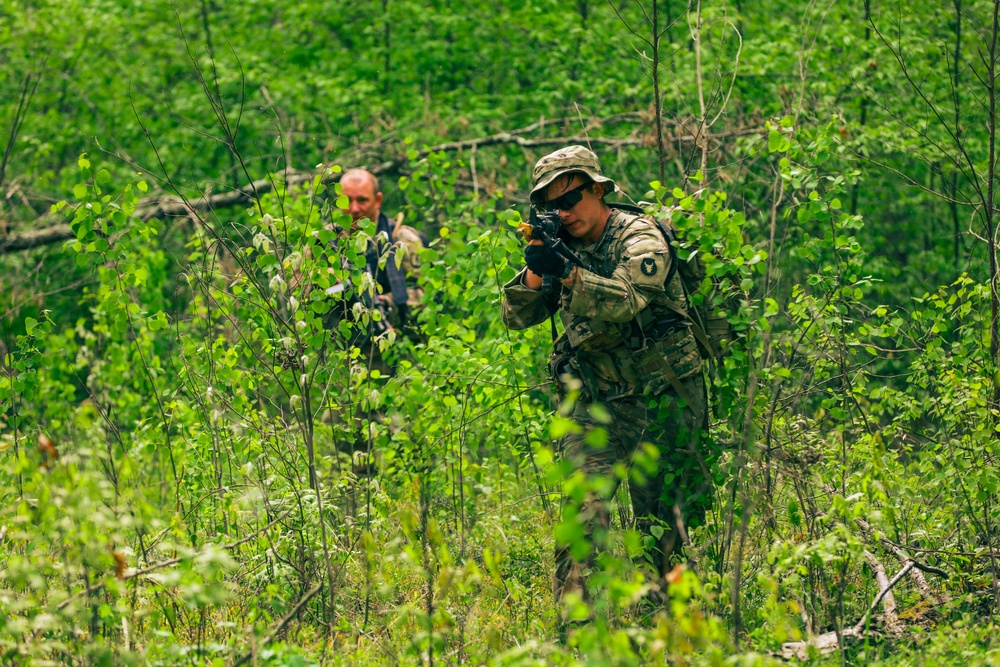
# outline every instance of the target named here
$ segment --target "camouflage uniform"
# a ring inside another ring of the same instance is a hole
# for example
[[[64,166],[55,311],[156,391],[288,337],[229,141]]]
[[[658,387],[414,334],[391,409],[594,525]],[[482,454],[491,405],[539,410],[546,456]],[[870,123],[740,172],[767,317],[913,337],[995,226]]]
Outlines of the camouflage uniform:
[[[401,329],[415,320],[415,314],[420,305],[423,290],[417,284],[420,262],[419,252],[428,244],[427,236],[412,227],[404,224],[402,213],[391,219],[381,213],[377,225],[377,242],[370,247],[367,256],[367,270],[373,275],[380,286],[381,298],[385,303],[389,322],[394,328]],[[399,267],[396,266],[396,251],[402,249]],[[384,266],[380,266],[379,259],[383,254],[387,254]],[[386,249],[383,238],[390,239],[391,246]]]
[[[366,261],[365,271],[377,285],[374,295],[366,292],[349,299],[343,299],[344,285],[339,284],[327,290],[327,294],[338,295],[324,319],[326,329],[336,329],[341,321],[354,319],[353,305],[358,300],[368,309],[378,309],[384,317],[378,324],[372,322],[369,328],[355,327],[346,344],[359,347],[372,369],[376,369],[386,376],[393,375],[393,369],[384,362],[374,339],[381,337],[390,328],[411,336],[417,335],[416,318],[420,308],[423,290],[417,283],[420,266],[420,251],[429,243],[426,235],[412,227],[402,223],[402,213],[393,219],[380,212],[376,225],[376,232],[365,253]],[[343,257],[339,260],[345,268],[348,261]],[[341,229],[340,234],[347,235],[350,231]]]
[[[557,544],[554,591],[558,600],[568,590],[584,591],[582,586],[609,529],[608,502],[619,484],[613,468],[620,462],[630,463],[640,443],[652,443],[659,452],[658,466],[648,476],[632,469],[629,490],[638,529],[647,536],[655,523],[664,528],[654,560],[661,576],[668,569],[670,556],[681,548],[677,527],[679,517],[687,528],[701,523],[710,500],[709,466],[699,448],[699,433],[706,421],[706,400],[699,349],[685,319],[676,312],[685,299],[677,272],[666,286],[672,254],[655,220],[613,209],[599,241],[587,247],[573,237],[564,240],[583,262],[572,288],[556,283],[558,289],[549,294],[525,286],[525,269],[504,286],[503,319],[511,329],[522,329],[539,324],[558,311],[566,331],[556,341],[549,369],[563,397],[573,387],[583,387],[570,415],[583,427],[583,433],[567,435],[561,443],[561,455],[589,477],[604,476],[613,483],[594,485],[604,493],[591,492],[581,504],[567,503],[565,518],[577,517],[594,547],[582,563],[571,558],[568,544]],[[609,441],[601,448],[588,443],[587,432],[605,427]],[[601,425],[590,412],[591,403],[602,403],[612,420]]]
[[[413,227],[403,224],[403,214],[391,218],[380,212],[374,238],[367,248],[365,271],[369,273],[378,286],[375,297],[385,318],[380,328],[373,324],[367,329],[356,325],[346,343],[362,350],[358,363],[365,365],[367,373],[377,369],[384,379],[395,375],[396,367],[385,359],[375,339],[383,335],[388,326],[409,336],[418,336],[418,329],[414,326],[424,292],[417,282],[420,268],[420,251],[428,245],[428,237]],[[336,423],[350,422],[354,424],[356,437],[353,442],[344,443],[346,451],[361,452],[368,450],[368,433],[363,420],[370,422],[383,422],[385,418],[380,410],[359,410],[352,416],[347,415],[348,410],[333,409],[328,415],[329,420]],[[334,306],[325,317],[324,327],[337,331],[340,321],[353,321],[353,300],[341,298],[343,289],[341,284]],[[355,473],[367,475],[370,471],[370,462],[358,464],[356,459]],[[370,295],[364,294],[357,297],[368,309],[377,306]],[[401,255],[397,266],[397,251]],[[341,230],[341,234],[348,234],[348,230]],[[342,336],[338,331],[334,336]]]

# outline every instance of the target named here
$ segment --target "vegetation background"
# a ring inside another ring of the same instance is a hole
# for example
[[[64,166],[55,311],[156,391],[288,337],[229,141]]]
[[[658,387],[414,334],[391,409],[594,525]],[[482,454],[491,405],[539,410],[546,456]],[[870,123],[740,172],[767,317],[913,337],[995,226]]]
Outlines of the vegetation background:
[[[1000,1],[612,0],[367,0],[333,3],[0,0],[0,485],[0,663],[14,665],[595,664],[997,664],[1000,579],[996,84]],[[550,588],[553,534],[575,539],[559,516],[560,495],[581,489],[552,453],[553,440],[575,426],[558,415],[546,374],[549,328],[510,333],[499,320],[499,287],[522,263],[516,232],[534,160],[569,142],[590,145],[630,197],[670,214],[684,232],[684,253],[701,253],[711,273],[701,296],[725,306],[739,337],[712,376],[713,443],[723,451],[711,521],[690,536],[698,570],[674,570],[668,600],[658,609],[643,601],[651,585],[629,559],[641,552],[623,491],[618,496],[616,559],[606,565],[596,620],[562,634]],[[415,330],[376,342],[397,373],[380,374],[364,335],[376,316],[360,305],[333,331],[323,328],[330,284],[361,280],[370,225],[345,238],[329,230],[345,216],[336,183],[342,168],[365,166],[382,178],[386,207],[434,239],[421,258],[425,303]]]

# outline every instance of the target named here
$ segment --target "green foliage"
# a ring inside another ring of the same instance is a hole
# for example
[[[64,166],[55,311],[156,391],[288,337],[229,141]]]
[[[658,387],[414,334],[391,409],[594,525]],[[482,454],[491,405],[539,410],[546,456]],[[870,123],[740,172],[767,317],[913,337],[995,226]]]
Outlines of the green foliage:
[[[994,664],[998,569],[998,369],[993,337],[995,231],[978,194],[991,180],[987,60],[991,5],[818,5],[796,2],[657,4],[664,143],[658,152],[652,105],[652,4],[541,0],[471,4],[401,0],[347,4],[32,2],[0,1],[0,119],[13,118],[30,81],[39,81],[12,143],[0,200],[0,244],[38,220],[67,223],[71,238],[58,246],[0,257],[0,662],[7,664],[229,664],[758,665],[774,663],[784,644],[864,623],[866,636],[813,664]],[[560,504],[646,474],[657,453],[647,448],[614,479],[585,479],[554,453],[554,441],[580,427],[561,413],[547,376],[550,329],[509,332],[498,318],[501,287],[521,265],[522,240],[515,234],[532,162],[567,139],[594,143],[607,173],[681,230],[680,260],[703,259],[707,275],[694,299],[731,322],[735,338],[711,375],[715,502],[706,525],[691,529],[693,568],[676,568],[666,585],[644,573],[642,538],[631,529],[627,491],[614,497],[615,524],[593,576],[595,599],[558,608],[550,593],[555,539],[584,556],[595,548]],[[378,335],[377,287],[364,269],[375,225],[349,222],[336,163],[379,165],[387,208],[432,238],[420,255],[423,302],[410,329]],[[866,614],[879,591],[874,562],[893,576],[911,558],[931,568],[894,586],[901,632]],[[205,199],[266,177],[238,206],[210,209]],[[321,164],[305,181],[288,170]]]

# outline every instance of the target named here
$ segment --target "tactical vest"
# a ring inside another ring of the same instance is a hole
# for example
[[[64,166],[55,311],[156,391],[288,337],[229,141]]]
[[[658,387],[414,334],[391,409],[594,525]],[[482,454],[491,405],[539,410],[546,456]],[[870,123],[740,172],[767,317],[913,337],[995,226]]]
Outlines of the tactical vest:
[[[571,314],[566,306],[559,310],[565,332],[556,342],[550,369],[557,381],[567,373],[581,380],[591,395],[612,398],[646,393],[656,395],[671,387],[683,396],[680,380],[701,371],[701,357],[687,320],[677,311],[676,304],[684,299],[683,288],[675,271],[668,271],[665,292],[656,295],[634,319],[625,323],[617,323]],[[639,217],[614,210],[608,221],[608,227],[595,247],[577,250],[585,269],[605,278],[610,278],[625,253],[626,231]]]

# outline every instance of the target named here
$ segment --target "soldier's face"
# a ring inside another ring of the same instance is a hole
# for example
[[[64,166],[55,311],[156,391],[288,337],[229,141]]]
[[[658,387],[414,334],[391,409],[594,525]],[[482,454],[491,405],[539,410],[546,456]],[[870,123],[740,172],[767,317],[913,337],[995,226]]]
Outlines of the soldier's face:
[[[341,181],[342,194],[349,198],[349,212],[354,222],[366,218],[372,221],[377,221],[380,211],[380,207],[384,194],[374,192],[374,185],[370,179],[358,177],[345,179]]]
[[[583,198],[569,209],[558,211],[564,228],[570,235],[588,244],[596,242],[603,232],[607,217],[607,210],[601,199],[604,192],[604,184],[592,183],[591,187],[581,190]],[[583,184],[586,180],[576,173],[557,177],[546,189],[546,201],[551,201]]]

